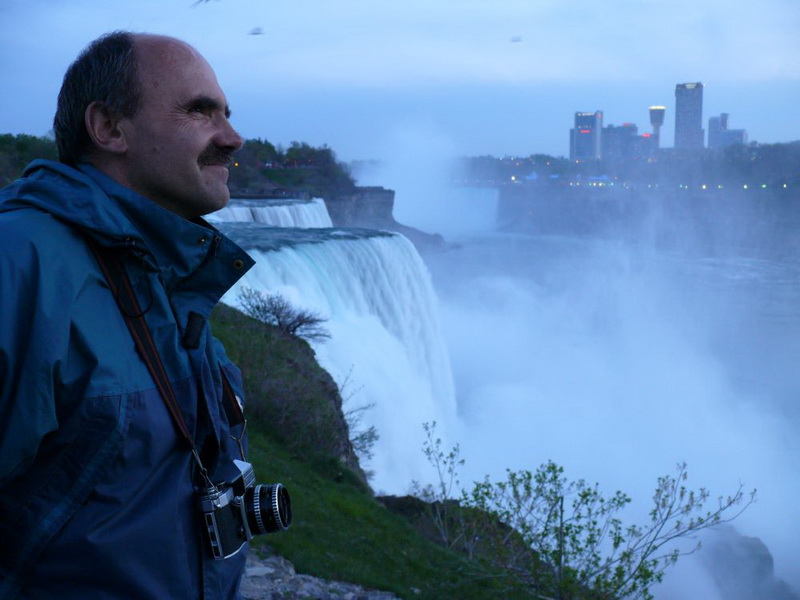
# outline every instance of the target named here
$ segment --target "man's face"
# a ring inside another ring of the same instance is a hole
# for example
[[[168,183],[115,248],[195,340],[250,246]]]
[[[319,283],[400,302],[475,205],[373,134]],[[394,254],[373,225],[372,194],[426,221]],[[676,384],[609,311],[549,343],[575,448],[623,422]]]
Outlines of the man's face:
[[[194,49],[178,41],[167,38],[142,37],[137,39],[136,46],[142,92],[139,110],[134,116],[119,121],[128,147],[123,162],[123,184],[165,208],[188,219],[204,215],[222,208],[229,200],[227,181],[231,154],[242,146],[243,141],[230,125],[227,101],[210,66]]]

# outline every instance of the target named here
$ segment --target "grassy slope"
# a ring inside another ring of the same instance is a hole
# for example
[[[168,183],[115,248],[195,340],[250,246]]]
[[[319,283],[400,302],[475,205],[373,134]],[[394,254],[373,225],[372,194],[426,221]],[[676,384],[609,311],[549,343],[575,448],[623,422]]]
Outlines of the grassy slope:
[[[260,483],[284,483],[292,497],[295,521],[289,531],[257,538],[255,546],[267,544],[279,554],[292,561],[299,572],[334,580],[347,581],[372,588],[390,591],[403,598],[435,599],[454,598],[466,600],[527,597],[509,590],[502,582],[506,579],[487,576],[486,569],[425,538],[410,523],[381,505],[357,475],[337,458],[315,451],[303,442],[325,434],[330,418],[316,419],[311,414],[305,427],[296,419],[288,421],[299,430],[277,432],[269,425],[268,410],[254,410],[249,426],[250,455]],[[215,333],[223,342],[231,358],[243,367],[249,393],[248,406],[256,408],[265,401],[257,395],[268,389],[273,403],[279,401],[274,394],[289,393],[283,401],[292,405],[295,393],[304,395],[299,401],[303,411],[330,410],[330,391],[325,375],[302,340],[278,338],[270,328],[223,307],[216,311],[211,323]]]
[[[387,510],[331,462],[304,461],[287,453],[285,449],[270,441],[268,436],[257,429],[251,433],[250,455],[260,481],[284,483],[292,495],[294,521],[291,530],[257,539],[256,545],[267,544],[279,554],[291,560],[298,571],[333,580],[348,581],[372,588],[390,591],[403,598],[442,599],[515,598],[500,582],[484,577],[477,578],[476,566],[461,556],[422,537],[408,522]]]

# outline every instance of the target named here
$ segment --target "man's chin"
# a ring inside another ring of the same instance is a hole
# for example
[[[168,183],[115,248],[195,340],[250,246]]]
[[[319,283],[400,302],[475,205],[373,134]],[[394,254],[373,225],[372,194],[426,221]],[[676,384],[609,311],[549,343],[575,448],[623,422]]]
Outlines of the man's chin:
[[[204,216],[222,209],[229,203],[230,197],[230,193],[226,185],[219,190],[215,190],[213,194],[211,193],[207,194],[205,200],[200,208],[204,211],[198,216]]]
[[[227,183],[229,173],[227,167],[217,166],[203,167],[204,173],[203,181],[205,189],[205,196],[209,204],[219,204],[219,208],[224,207],[228,202],[230,198],[230,194]]]

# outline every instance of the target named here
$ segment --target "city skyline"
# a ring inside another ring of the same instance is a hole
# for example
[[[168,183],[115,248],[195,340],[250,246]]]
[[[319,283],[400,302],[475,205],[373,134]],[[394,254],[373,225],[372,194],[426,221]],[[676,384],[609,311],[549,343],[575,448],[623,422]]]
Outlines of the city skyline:
[[[638,124],[631,121],[624,121],[618,125],[613,123],[604,124],[603,110],[574,112],[574,125],[569,131],[569,157],[571,161],[581,162],[605,159],[628,159],[654,155],[657,150],[666,148],[661,142],[661,131],[668,108],[662,104],[648,107],[650,131],[639,134]],[[734,129],[729,128],[730,113],[724,112],[708,118],[708,137],[704,128],[703,94],[704,86],[702,82],[675,84],[675,135],[673,148],[679,150],[697,151],[705,148],[714,149],[736,144],[748,144],[748,134],[745,128]]]

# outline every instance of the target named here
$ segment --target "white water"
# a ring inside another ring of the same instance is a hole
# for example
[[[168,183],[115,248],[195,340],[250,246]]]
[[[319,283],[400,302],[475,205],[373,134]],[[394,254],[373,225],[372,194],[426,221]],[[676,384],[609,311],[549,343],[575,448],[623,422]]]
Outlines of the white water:
[[[244,286],[284,296],[296,307],[313,311],[325,318],[332,339],[313,343],[319,362],[339,384],[346,402],[345,410],[374,405],[363,413],[362,426],[376,425],[380,438],[374,449],[374,459],[364,466],[376,473],[371,485],[377,490],[404,491],[411,480],[420,478],[422,473],[418,454],[422,444],[421,423],[435,420],[445,425],[454,421],[455,405],[449,360],[440,331],[437,306],[428,271],[412,244],[404,237],[397,235],[354,237],[345,231],[319,232],[323,241],[286,245],[271,251],[247,248],[258,263],[222,300],[235,306],[239,289]],[[270,235],[270,229],[264,228],[265,241]]]
[[[309,200],[289,199],[273,200],[269,199],[259,200],[244,200],[233,198],[227,206],[207,217],[209,222],[254,222],[279,227],[318,228],[332,227],[332,223],[323,200],[319,198]]]
[[[689,488],[709,487],[713,498],[735,491],[739,484],[758,489],[758,501],[734,522],[741,534],[761,538],[773,554],[777,576],[800,588],[800,541],[798,535],[800,484],[796,472],[800,454],[800,411],[796,402],[800,391],[800,316],[800,264],[796,257],[772,258],[729,249],[709,254],[697,252],[698,240],[679,238],[690,251],[611,239],[501,234],[488,231],[452,239],[458,247],[428,260],[442,308],[443,327],[453,367],[460,421],[452,444],[459,441],[465,461],[462,482],[483,478],[504,479],[506,468],[532,470],[550,458],[565,467],[569,478],[597,481],[608,495],[619,488],[635,498],[626,521],[644,522],[657,477],[673,473],[676,462],[689,463]],[[683,559],[655,595],[661,600],[721,597],[712,578],[697,556]]]

